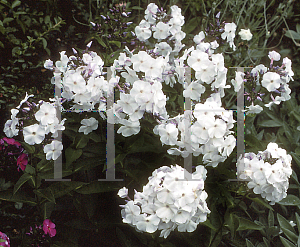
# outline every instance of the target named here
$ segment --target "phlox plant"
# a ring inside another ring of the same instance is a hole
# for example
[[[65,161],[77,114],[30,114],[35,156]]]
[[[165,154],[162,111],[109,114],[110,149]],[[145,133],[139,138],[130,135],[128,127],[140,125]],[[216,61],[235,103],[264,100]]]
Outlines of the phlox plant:
[[[143,134],[143,126],[145,122],[150,126],[153,136],[159,140],[161,145],[168,147],[167,153],[175,160],[174,155],[182,164],[163,165],[154,170],[141,192],[136,191],[132,200],[129,196],[127,186],[117,191],[121,198],[129,199],[122,206],[121,215],[123,222],[133,226],[139,232],[153,233],[160,230],[160,237],[167,238],[176,228],[178,232],[193,232],[201,222],[210,228],[210,246],[219,235],[220,229],[227,225],[233,237],[235,229],[245,230],[245,215],[233,215],[230,210],[241,203],[252,188],[255,194],[259,194],[273,205],[287,197],[287,191],[291,174],[291,155],[274,143],[270,143],[266,151],[257,153],[247,153],[237,160],[238,179],[243,180],[249,179],[248,188],[235,186],[237,199],[229,195],[219,204],[230,205],[224,215],[224,222],[219,224],[211,222],[217,211],[215,202],[219,199],[209,195],[213,190],[211,184],[206,191],[206,184],[215,183],[217,188],[221,188],[225,176],[232,178],[231,172],[236,169],[234,155],[236,140],[234,133],[235,121],[233,112],[224,108],[226,97],[241,91],[241,85],[245,84],[247,101],[246,114],[257,114],[267,107],[289,100],[291,91],[288,84],[293,75],[291,61],[285,57],[281,66],[275,66],[274,61],[280,61],[280,55],[274,51],[269,52],[270,64],[268,68],[261,64],[254,67],[250,73],[236,73],[235,79],[227,80],[228,67],[225,63],[223,54],[218,52],[219,46],[226,46],[232,53],[237,50],[235,43],[235,32],[239,32],[240,39],[251,43],[252,34],[249,29],[238,30],[235,22],[227,23],[219,21],[220,15],[216,15],[218,32],[214,32],[215,40],[208,41],[209,31],[202,31],[193,38],[193,46],[187,47],[183,44],[186,34],[181,30],[185,20],[178,5],[171,6],[169,13],[152,3],[146,8],[144,18],[135,28],[135,34],[142,44],[138,49],[130,50],[126,48],[114,62],[110,70],[112,77],[109,81],[104,70],[104,62],[98,54],[90,50],[91,42],[81,54],[73,48],[73,55],[67,56],[65,51],[60,52],[60,60],[53,63],[50,59],[45,62],[44,67],[53,71],[52,84],[61,90],[61,97],[35,103],[32,95],[27,94],[18,106],[11,110],[11,119],[6,122],[4,132],[10,138],[22,133],[25,147],[31,154],[35,152],[35,147],[39,147],[38,161],[31,156],[18,185],[13,188],[14,195],[26,181],[31,181],[38,201],[31,201],[34,205],[47,207],[47,203],[54,203],[56,197],[61,191],[57,188],[40,190],[41,179],[49,178],[53,162],[61,156],[63,148],[62,140],[57,140],[59,131],[68,130],[70,119],[58,117],[57,105],[62,106],[64,111],[70,110],[80,115],[81,127],[71,129],[77,136],[73,138],[73,146],[68,148],[68,155],[62,171],[64,177],[78,171],[88,169],[75,162],[81,155],[89,140],[97,141],[95,132],[102,123],[107,120],[112,124],[118,124],[116,139],[125,138]],[[55,224],[50,221],[51,211],[45,209],[43,231],[51,237],[56,236]],[[83,183],[74,181],[69,182],[68,192],[97,193],[97,189],[86,192]],[[183,159],[193,156],[199,158],[193,172],[182,167]],[[114,95],[117,99],[111,108],[107,107],[108,99]],[[272,207],[261,199],[246,197],[267,207]],[[181,105],[181,112],[177,112],[175,98],[179,104],[184,102],[185,110]],[[258,230],[260,226],[254,223],[248,229]],[[98,111],[93,117],[87,118],[89,111]],[[214,182],[214,173],[221,176]],[[108,119],[109,113],[113,113],[113,119]],[[75,140],[80,134],[80,140]]]

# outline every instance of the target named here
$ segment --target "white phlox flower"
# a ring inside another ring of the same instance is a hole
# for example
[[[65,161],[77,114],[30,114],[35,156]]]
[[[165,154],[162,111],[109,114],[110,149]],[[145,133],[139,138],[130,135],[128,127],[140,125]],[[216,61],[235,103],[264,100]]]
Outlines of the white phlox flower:
[[[98,122],[95,118],[91,117],[92,118],[86,119],[81,120],[81,122],[82,126],[79,128],[78,132],[82,132],[86,135],[93,131],[94,129],[95,131],[98,127]]]
[[[254,194],[259,194],[273,205],[281,200],[287,196],[287,190],[289,187],[289,178],[292,173],[291,162],[292,158],[291,155],[287,154],[286,150],[279,148],[276,143],[269,143],[266,150],[262,152],[260,151],[257,155],[253,153],[246,153],[244,157],[241,155],[237,163],[238,178],[242,180],[248,181],[248,188],[253,190]]]
[[[189,172],[177,165],[169,167],[164,166],[155,170],[149,178],[148,184],[143,187],[143,192],[139,192],[135,191],[134,200],[129,200],[125,205],[121,205],[122,208],[121,213],[123,222],[135,227],[137,231],[153,233],[159,229],[161,237],[167,238],[171,232],[177,229],[183,232],[187,231],[190,232],[194,231],[199,223],[206,221],[207,216],[210,212],[206,204],[207,194],[204,190],[204,181],[206,178],[206,169],[202,166],[197,166],[195,172],[191,175],[194,180],[188,180],[185,174]],[[118,195],[123,198],[127,196],[128,191],[124,188],[119,190]]]
[[[242,40],[246,40],[249,41],[251,40],[253,35],[252,34],[250,31],[250,29],[241,29],[240,33],[239,31],[239,35],[240,35]]]
[[[48,160],[53,159],[51,160],[55,160],[60,156],[63,149],[63,147],[62,142],[55,140],[54,139],[51,143],[44,146],[44,153],[46,153],[46,159]]]

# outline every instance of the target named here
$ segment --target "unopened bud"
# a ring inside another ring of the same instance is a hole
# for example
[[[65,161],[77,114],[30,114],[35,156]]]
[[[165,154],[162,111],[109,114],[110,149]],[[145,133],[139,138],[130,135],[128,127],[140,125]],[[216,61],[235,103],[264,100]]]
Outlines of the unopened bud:
[[[88,48],[90,48],[92,44],[92,41],[90,41],[87,45]]]

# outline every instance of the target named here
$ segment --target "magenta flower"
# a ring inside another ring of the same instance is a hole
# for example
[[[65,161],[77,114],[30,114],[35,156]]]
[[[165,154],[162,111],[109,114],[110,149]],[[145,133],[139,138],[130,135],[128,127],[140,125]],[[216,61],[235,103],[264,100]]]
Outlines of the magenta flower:
[[[54,237],[56,234],[55,224],[48,219],[46,219],[45,221],[44,219],[43,225],[43,229],[45,234],[49,234],[51,236],[49,237]]]
[[[1,139],[5,141],[10,145],[15,145],[16,147],[20,147],[21,145],[19,142],[12,138],[9,138],[5,137]]]
[[[10,247],[10,241],[7,235],[1,232],[0,233],[0,246],[9,247]]]
[[[18,157],[17,162],[18,168],[18,172],[20,167],[22,171],[24,171],[26,167],[26,166],[28,163],[28,155],[24,153],[23,153]]]

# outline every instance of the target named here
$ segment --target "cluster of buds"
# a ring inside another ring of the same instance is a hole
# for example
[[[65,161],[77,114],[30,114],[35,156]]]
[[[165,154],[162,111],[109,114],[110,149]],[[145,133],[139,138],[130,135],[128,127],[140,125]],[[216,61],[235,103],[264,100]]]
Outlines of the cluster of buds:
[[[215,17],[215,21],[214,23],[210,23],[210,26],[205,29],[206,35],[212,37],[212,41],[217,40],[221,40],[220,38],[222,33],[224,32],[225,28],[225,21],[221,22],[220,21],[220,13],[219,11]]]
[[[129,21],[128,22],[127,17],[128,19],[131,13],[126,10],[126,3],[120,3],[122,4],[118,4],[114,7],[110,8],[108,14],[106,15],[100,15],[98,23],[91,22],[92,28],[92,30],[97,32],[97,34],[101,37],[105,37],[109,40],[116,41],[123,41],[124,38],[128,37],[129,32],[132,36],[133,36],[128,29],[130,25],[133,23]],[[124,42],[122,43],[126,43],[128,42]]]

